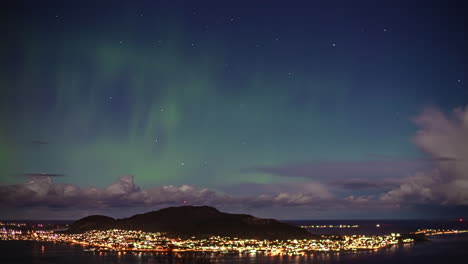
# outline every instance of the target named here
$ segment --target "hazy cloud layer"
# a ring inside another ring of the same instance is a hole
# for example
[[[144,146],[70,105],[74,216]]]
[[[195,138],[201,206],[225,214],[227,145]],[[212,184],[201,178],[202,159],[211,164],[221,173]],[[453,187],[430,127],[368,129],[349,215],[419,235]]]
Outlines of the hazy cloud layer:
[[[65,174],[51,173],[22,173],[24,174],[19,174],[19,176],[32,177],[61,177],[65,176]]]
[[[211,205],[221,209],[230,208],[236,208],[240,211],[251,210],[255,208],[294,207],[304,207],[322,210],[333,208],[340,208],[344,206],[353,206],[354,200],[334,197],[328,190],[326,186],[316,182],[270,185],[270,191],[261,188],[257,190],[266,192],[247,195],[231,195],[217,191],[187,185],[183,185],[178,187],[170,185],[144,189],[135,185],[133,176],[125,176],[120,178],[115,182],[104,188],[83,188],[75,185],[54,183],[52,177],[42,177],[34,176],[29,182],[22,184],[0,186],[0,207],[8,210],[21,208],[30,209],[42,207],[48,210],[68,210],[72,209],[84,212],[88,211],[94,213],[107,211],[112,208],[158,208],[168,206],[193,205]],[[363,202],[359,200],[357,204]]]
[[[232,192],[224,188],[224,192],[189,185],[175,186],[170,185],[145,188],[135,185],[133,176],[125,176],[104,188],[85,188],[70,184],[53,183],[53,178],[62,174],[23,174],[32,178],[24,184],[0,185],[0,207],[5,212],[20,212],[27,215],[42,207],[53,212],[65,210],[87,213],[110,212],[112,208],[124,208],[129,211],[144,208],[152,209],[178,205],[210,205],[222,209],[231,208],[254,211],[264,208],[301,208],[319,211],[360,209],[369,211],[412,206],[416,208],[466,208],[468,202],[468,108],[455,110],[448,116],[433,108],[427,108],[415,119],[418,129],[413,142],[429,155],[426,159],[405,161],[392,159],[358,162],[330,162],[312,163],[271,168],[257,168],[252,170],[261,171],[278,175],[304,178],[305,182],[257,184],[250,184],[231,186]],[[363,194],[361,190],[374,190],[369,194]],[[349,192],[344,196],[340,189]]]
[[[294,177],[312,179],[324,181],[340,179],[348,179],[352,178],[359,179],[368,179],[406,176],[431,167],[431,160],[427,159],[400,160],[396,159],[381,159],[380,160],[348,161],[313,162],[297,164],[289,164],[271,167],[261,167],[248,169],[246,172],[262,172],[275,175],[289,177]]]
[[[0,201],[2,205],[7,207],[26,206],[33,206],[37,205],[62,208],[68,207],[83,208],[96,208],[138,206],[149,206],[169,204],[182,204],[184,200],[199,204],[208,203],[212,200],[222,201],[223,196],[207,189],[197,189],[192,186],[184,185],[176,187],[170,185],[146,189],[142,189],[135,185],[133,176],[126,176],[122,177],[112,184],[104,188],[82,188],[75,185],[54,183],[51,177],[44,177],[34,176],[30,181],[24,184],[8,185],[4,185],[0,186]]]
[[[46,145],[50,143],[48,141],[40,140],[33,140],[30,142],[34,145]]]
[[[382,180],[370,179],[366,179],[353,178],[349,179],[339,179],[328,182],[330,187],[337,187],[342,189],[351,191],[366,190],[375,190],[375,191],[392,189],[399,186],[401,183],[401,179],[386,179]]]

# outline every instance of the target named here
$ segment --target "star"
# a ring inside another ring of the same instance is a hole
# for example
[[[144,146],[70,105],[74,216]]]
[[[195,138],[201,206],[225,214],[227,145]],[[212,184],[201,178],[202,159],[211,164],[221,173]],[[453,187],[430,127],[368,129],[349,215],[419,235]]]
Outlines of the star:
[[[119,41],[120,44],[123,44],[123,41]]]
[[[385,32],[387,32],[387,29],[385,28],[382,30]]]
[[[180,165],[183,166],[186,164],[183,162],[181,162]]]
[[[332,46],[335,47],[337,45],[334,43],[332,43]]]
[[[111,100],[114,98],[111,96],[109,96],[108,99]]]
[[[164,110],[164,108],[161,108],[160,111],[163,112]]]
[[[461,83],[461,80],[459,79],[456,81],[459,83]]]
[[[154,142],[157,143],[158,141],[157,137],[156,139],[155,137]]]

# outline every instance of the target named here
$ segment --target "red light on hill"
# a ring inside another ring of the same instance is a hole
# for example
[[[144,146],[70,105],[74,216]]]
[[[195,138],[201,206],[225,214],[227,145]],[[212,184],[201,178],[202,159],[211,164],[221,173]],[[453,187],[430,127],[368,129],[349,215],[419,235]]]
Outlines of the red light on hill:
[[[459,222],[463,222],[463,219],[461,218],[460,217]]]

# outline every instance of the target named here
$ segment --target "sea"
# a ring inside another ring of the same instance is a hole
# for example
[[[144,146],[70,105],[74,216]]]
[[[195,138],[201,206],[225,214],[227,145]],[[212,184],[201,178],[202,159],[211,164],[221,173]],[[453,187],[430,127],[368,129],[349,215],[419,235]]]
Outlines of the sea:
[[[468,232],[458,234],[452,234],[428,236],[428,241],[397,245],[374,251],[356,251],[352,252],[312,253],[301,256],[271,256],[259,254],[205,254],[202,259],[186,262],[169,261],[165,256],[157,253],[117,252],[95,252],[85,251],[80,246],[61,243],[33,242],[29,241],[0,241],[0,263],[5,264],[13,263],[17,264],[30,263],[44,264],[49,263],[68,263],[73,264],[84,263],[122,263],[137,264],[150,263],[154,264],[163,263],[248,263],[255,264],[278,263],[372,263],[384,264],[389,263],[424,263],[428,264],[468,263]],[[336,234],[340,235],[353,234],[360,234],[371,235],[395,233],[406,233],[415,231],[419,229],[468,229],[468,223],[463,221],[427,220],[332,220],[325,221],[313,220],[302,220],[300,221],[287,221],[288,223],[305,226],[315,226],[308,230],[317,234]],[[346,226],[359,226],[354,228],[339,228],[339,225]],[[317,228],[316,226],[328,226]]]

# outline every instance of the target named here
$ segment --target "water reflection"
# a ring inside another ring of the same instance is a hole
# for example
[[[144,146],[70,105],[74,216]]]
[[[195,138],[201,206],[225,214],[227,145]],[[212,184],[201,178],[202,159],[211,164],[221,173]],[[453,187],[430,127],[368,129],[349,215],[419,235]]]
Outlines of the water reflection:
[[[200,253],[199,256],[209,259],[213,263],[233,263],[264,264],[271,263],[284,264],[315,263],[322,264],[345,263],[396,263],[406,259],[410,260],[421,257],[425,257],[425,263],[439,263],[434,256],[442,256],[438,259],[454,256],[468,259],[468,253],[466,249],[468,245],[468,235],[465,240],[453,238],[447,239],[440,239],[425,243],[408,244],[396,245],[375,251],[333,252],[324,253],[314,252],[299,256],[277,255],[270,255],[266,253],[253,254],[222,254],[218,253],[204,254]],[[124,263],[128,264],[143,263],[159,264],[167,262],[168,254],[149,252],[86,252],[81,247],[74,245],[46,243],[20,242],[9,241],[4,244],[0,258],[0,263],[52,263],[49,261],[54,259],[53,263],[69,263],[73,264],[84,263]],[[15,261],[23,257],[24,261]],[[6,254],[10,259],[5,260]]]

